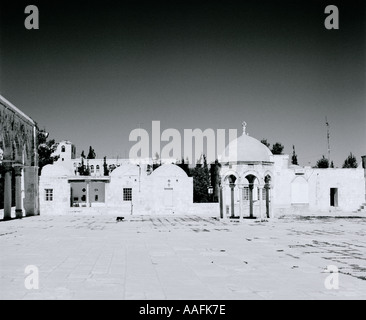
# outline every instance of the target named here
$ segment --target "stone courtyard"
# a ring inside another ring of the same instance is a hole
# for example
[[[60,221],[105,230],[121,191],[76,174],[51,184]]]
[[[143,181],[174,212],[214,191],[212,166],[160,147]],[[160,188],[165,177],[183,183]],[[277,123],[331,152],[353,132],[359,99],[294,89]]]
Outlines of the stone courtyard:
[[[264,221],[254,220],[221,220],[208,216],[171,216],[167,217],[129,216],[122,222],[116,222],[116,216],[40,216],[0,223],[0,299],[157,299],[188,300],[211,299],[219,300],[234,299],[366,299],[366,218],[350,216],[320,217],[310,216],[291,216]],[[39,290],[29,290],[25,289],[25,268],[31,264],[39,269]],[[329,274],[325,270],[330,264],[339,268],[339,290],[327,290],[324,283]]]

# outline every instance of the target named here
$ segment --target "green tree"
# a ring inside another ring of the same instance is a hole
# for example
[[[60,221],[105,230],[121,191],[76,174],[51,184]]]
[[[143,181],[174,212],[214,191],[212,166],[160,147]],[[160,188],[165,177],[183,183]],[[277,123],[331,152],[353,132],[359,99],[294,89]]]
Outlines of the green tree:
[[[109,176],[109,171],[107,163],[106,157],[105,155],[103,162],[104,176]]]
[[[90,176],[91,172],[90,168],[89,163],[87,163],[86,168],[84,174],[86,176]]]
[[[271,151],[274,155],[281,155],[283,151],[284,147],[281,143],[277,142],[274,144],[273,145]]]
[[[84,159],[86,158],[84,151],[84,149],[81,154],[81,158],[85,158]]]
[[[186,174],[187,174],[190,178],[191,174],[189,167],[189,164],[185,162],[184,158],[183,157],[181,161],[179,164],[177,164],[180,168],[184,170]]]
[[[268,139],[262,139],[261,142],[263,144],[268,148],[270,148],[270,143],[266,140]]]
[[[160,157],[158,153],[156,151],[155,158],[153,160],[153,171],[155,170],[162,165]]]
[[[96,158],[96,154],[93,148],[90,146],[89,148],[89,152],[87,158],[88,159],[94,159]]]
[[[316,168],[329,168],[330,164],[329,165],[329,161],[323,154],[322,158],[317,161]]]
[[[355,156],[351,153],[350,154],[344,162],[343,166],[341,167],[344,168],[357,168],[358,166],[357,160]]]
[[[109,167],[109,173],[111,173],[118,167],[114,164],[110,165],[109,165],[108,169]]]
[[[56,151],[58,144],[56,144],[54,139],[50,140],[47,140],[47,136],[44,133],[44,131],[40,131],[38,134],[38,159],[39,175],[41,175],[42,169],[45,165],[52,164],[60,157],[56,156],[52,156],[52,154]]]
[[[192,170],[193,181],[194,193],[194,202],[199,203],[205,203],[209,201],[208,189],[210,185],[210,180],[208,167],[206,158],[204,155],[204,161],[203,165],[198,163],[197,163],[196,167]]]
[[[291,161],[293,165],[298,165],[298,161],[297,156],[295,149],[295,147],[293,144],[293,148],[292,161]]]
[[[84,164],[84,159],[85,158],[81,157],[81,163],[78,168],[78,172],[80,176],[85,176],[86,174],[85,175],[86,168]]]
[[[213,200],[214,202],[218,202],[219,200],[219,182],[220,178],[219,174],[220,172],[220,168],[221,166],[217,159],[214,164],[211,164],[210,169],[210,173],[211,185],[213,188]]]

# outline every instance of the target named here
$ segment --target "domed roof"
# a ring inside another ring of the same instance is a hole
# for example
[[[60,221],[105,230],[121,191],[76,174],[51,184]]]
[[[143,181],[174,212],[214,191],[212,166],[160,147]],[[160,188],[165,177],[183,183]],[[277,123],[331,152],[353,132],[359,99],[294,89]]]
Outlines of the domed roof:
[[[50,164],[43,167],[41,172],[41,176],[46,177],[44,176],[50,177],[54,177],[69,176],[73,175],[73,173],[62,165],[56,163],[52,165]]]
[[[151,175],[152,176],[173,177],[187,177],[187,175],[185,171],[178,166],[173,164],[165,164],[159,167],[155,170],[153,172]]]
[[[132,175],[138,175],[139,173],[139,169],[137,165],[129,164],[124,164],[119,167],[118,166],[115,170],[114,169],[110,175],[112,177],[120,177]]]
[[[262,143],[258,140],[248,135],[244,131],[243,135],[229,143],[224,152],[221,156],[220,161],[221,163],[228,162],[271,162],[271,156],[273,155],[269,148]]]

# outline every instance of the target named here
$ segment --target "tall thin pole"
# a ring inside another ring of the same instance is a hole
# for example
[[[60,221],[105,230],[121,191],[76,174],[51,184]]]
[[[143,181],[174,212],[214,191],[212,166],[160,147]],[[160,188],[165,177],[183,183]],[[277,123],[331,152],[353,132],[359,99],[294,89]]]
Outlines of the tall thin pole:
[[[324,119],[326,120],[327,132],[327,140],[328,156],[329,166],[331,162],[330,156],[331,152],[330,141],[330,125],[327,119],[327,117]]]

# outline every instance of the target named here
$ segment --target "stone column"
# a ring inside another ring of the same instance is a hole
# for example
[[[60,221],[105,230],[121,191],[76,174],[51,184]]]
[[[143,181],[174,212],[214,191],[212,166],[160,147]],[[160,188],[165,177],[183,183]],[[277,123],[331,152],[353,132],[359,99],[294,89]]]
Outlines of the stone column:
[[[259,205],[260,217],[262,220],[262,206],[263,192],[263,188],[258,186],[259,194]]]
[[[270,208],[269,210],[271,219],[272,218],[274,218],[273,202],[273,188],[269,187],[269,192],[270,204]]]
[[[255,184],[251,183],[249,185],[249,194],[250,210],[250,218],[253,218],[254,217],[253,210],[253,193],[254,185]]]
[[[244,187],[242,186],[240,186],[239,189],[239,214],[240,220],[243,216],[243,194],[244,190],[243,192]]]
[[[220,209],[220,218],[223,219],[224,217],[223,196],[223,189],[222,185],[220,185],[219,189],[219,193]]]
[[[231,218],[235,217],[235,201],[234,192],[235,184],[231,183],[230,182],[231,196]]]
[[[86,181],[86,203],[87,207],[91,207],[90,198],[90,182],[88,181]]]
[[[38,178],[39,180],[38,173],[38,167],[33,166],[24,167],[24,181],[25,189],[24,208],[27,217],[32,216],[39,215],[39,201]]]
[[[22,166],[17,165],[19,166],[14,166],[15,172],[15,187],[16,207],[16,218],[22,218],[23,214],[22,205]]]
[[[266,194],[266,212],[267,218],[270,218],[270,194],[269,189],[270,191],[270,187],[267,183],[265,186]]]
[[[5,163],[4,166],[4,220],[9,220],[11,219],[12,199],[12,167],[11,163]]]

